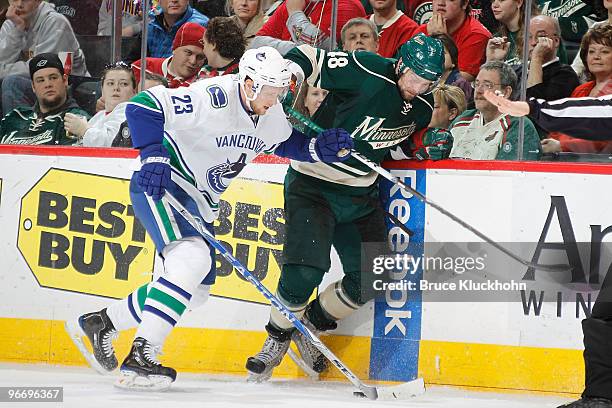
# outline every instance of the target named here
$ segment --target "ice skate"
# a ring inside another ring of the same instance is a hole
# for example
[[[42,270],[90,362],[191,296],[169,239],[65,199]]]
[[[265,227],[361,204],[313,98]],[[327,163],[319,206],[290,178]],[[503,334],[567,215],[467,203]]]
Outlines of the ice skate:
[[[325,371],[328,367],[328,360],[299,330],[295,330],[292,334],[291,338],[296,345],[302,359],[305,365],[316,374],[319,374]],[[322,332],[316,329],[305,316],[303,322],[318,338]],[[312,377],[312,373],[306,372]]]
[[[161,365],[157,359],[157,355],[160,354],[160,346],[156,346],[152,344],[144,338],[139,337],[134,340],[130,353],[123,362],[120,369],[120,376],[115,385],[118,388],[143,391],[163,391],[169,388],[171,384],[176,378],[176,371],[172,368]]]
[[[260,352],[247,360],[246,367],[249,372],[248,382],[264,382],[271,378],[273,369],[280,364],[289,347],[291,339],[291,333],[287,331],[282,331],[268,325],[266,328],[269,334]]]
[[[112,341],[119,336],[113,324],[107,314],[105,308],[100,311],[81,315],[78,319],[65,322],[65,327],[71,339],[85,358],[92,368],[102,374],[107,374],[117,368],[118,363],[112,343]],[[93,352],[89,351],[85,344],[84,338],[87,338],[91,346]]]

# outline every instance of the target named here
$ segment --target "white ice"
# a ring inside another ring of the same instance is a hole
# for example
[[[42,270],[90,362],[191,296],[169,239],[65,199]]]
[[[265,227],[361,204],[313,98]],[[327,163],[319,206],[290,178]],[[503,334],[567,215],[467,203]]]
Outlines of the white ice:
[[[550,396],[480,392],[444,387],[429,387],[425,395],[408,400],[398,401],[373,401],[357,398],[352,395],[353,388],[348,383],[330,382],[316,382],[292,380],[274,380],[265,384],[249,384],[239,377],[215,376],[179,373],[177,380],[169,391],[156,393],[123,391],[113,387],[114,376],[101,376],[89,368],[39,365],[0,364],[0,387],[29,386],[64,386],[64,403],[0,403],[0,408],[7,407],[24,408],[28,407],[47,408],[56,407],[153,408],[187,408],[191,407],[208,408],[262,407],[271,408],[332,408],[388,407],[427,408],[553,408],[571,399]]]

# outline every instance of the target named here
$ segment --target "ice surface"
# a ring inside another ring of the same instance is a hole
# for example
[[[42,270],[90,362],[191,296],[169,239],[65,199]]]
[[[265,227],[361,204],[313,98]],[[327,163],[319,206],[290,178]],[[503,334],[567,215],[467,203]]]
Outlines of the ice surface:
[[[353,388],[348,383],[330,382],[317,382],[277,379],[265,384],[249,384],[241,377],[216,376],[179,373],[177,380],[169,391],[156,393],[123,391],[113,387],[114,375],[102,376],[87,367],[60,367],[41,365],[0,364],[0,386],[64,386],[64,403],[0,403],[0,408],[9,407],[24,408],[28,407],[49,408],[53,407],[158,408],[181,408],[185,407],[212,408],[260,407],[273,408],[332,408],[387,407],[429,408],[554,408],[570,398],[535,395],[490,393],[435,386],[429,387],[425,395],[408,400],[396,401],[373,401],[357,398],[352,395]]]

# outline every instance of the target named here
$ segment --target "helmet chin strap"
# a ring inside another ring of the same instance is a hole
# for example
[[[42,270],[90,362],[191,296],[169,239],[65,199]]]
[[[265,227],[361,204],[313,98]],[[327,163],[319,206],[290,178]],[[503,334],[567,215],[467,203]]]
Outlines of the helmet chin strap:
[[[245,89],[245,84],[243,83],[240,84],[242,92],[244,95],[247,105],[251,112],[254,112],[253,105],[252,107],[252,102],[256,99],[257,95],[256,96],[254,91],[254,97],[249,97]]]

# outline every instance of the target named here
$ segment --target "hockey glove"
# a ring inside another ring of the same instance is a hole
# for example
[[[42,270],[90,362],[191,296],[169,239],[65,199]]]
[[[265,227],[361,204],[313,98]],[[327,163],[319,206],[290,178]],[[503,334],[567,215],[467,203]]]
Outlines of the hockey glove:
[[[145,147],[140,150],[140,154],[142,166],[137,176],[136,182],[143,190],[147,194],[155,201],[160,200],[164,194],[166,189],[170,183],[171,178],[170,159],[170,155],[164,146],[160,144],[153,144]]]
[[[309,148],[311,155],[315,161],[321,161],[326,163],[344,161],[350,157],[350,150],[354,148],[353,140],[348,132],[341,128],[333,128],[325,130],[319,134],[317,138],[311,140],[310,143]]]
[[[453,142],[453,138],[450,132],[444,129],[427,128],[426,130],[414,135],[412,139],[412,155],[419,160],[424,160],[428,159],[435,160],[441,160],[449,157]]]

